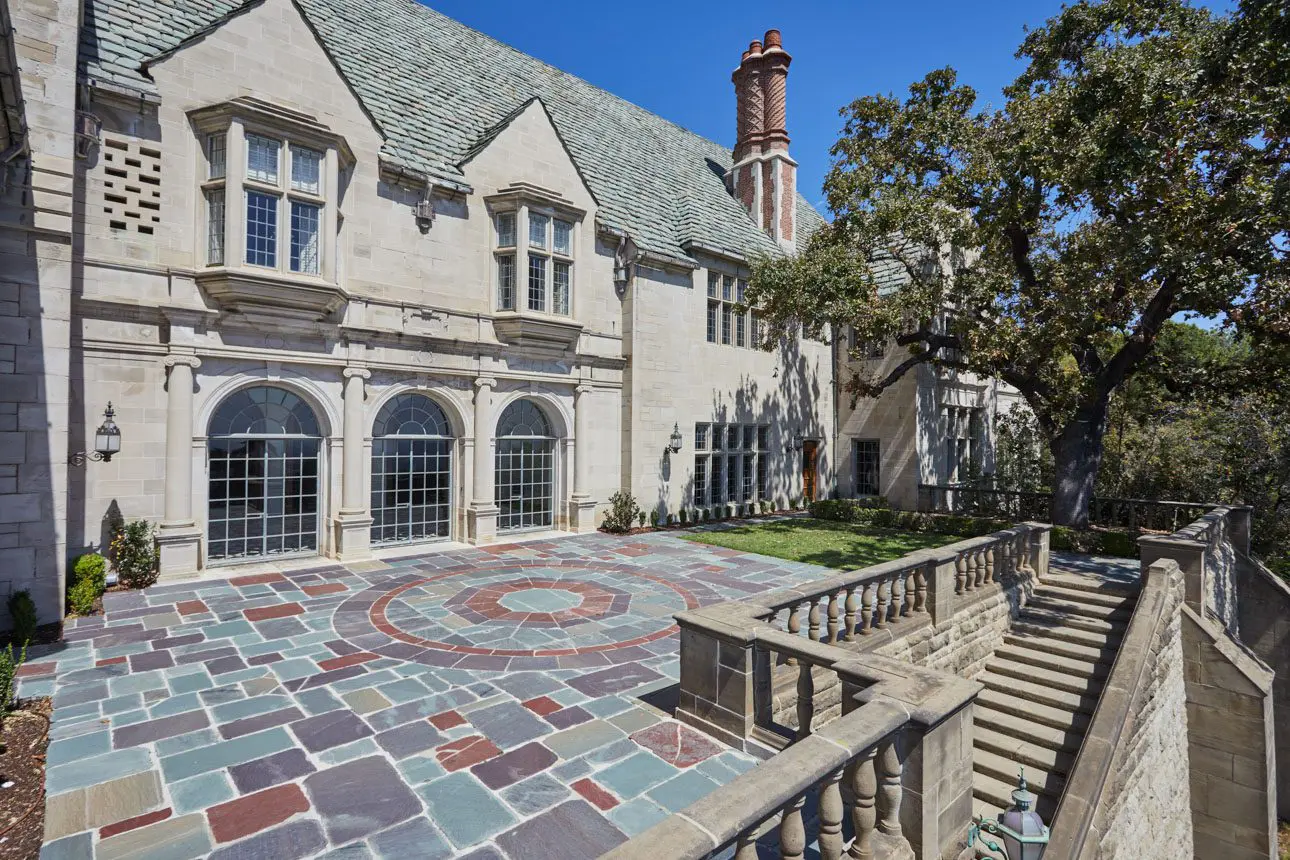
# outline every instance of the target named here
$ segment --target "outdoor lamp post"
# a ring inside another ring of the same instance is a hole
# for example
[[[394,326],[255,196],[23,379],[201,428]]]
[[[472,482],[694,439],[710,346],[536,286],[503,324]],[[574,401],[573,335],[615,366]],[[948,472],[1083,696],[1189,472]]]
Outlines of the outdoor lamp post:
[[[91,452],[78,452],[71,455],[69,461],[72,465],[79,466],[84,465],[87,460],[110,462],[112,456],[120,451],[121,443],[121,433],[114,421],[114,411],[110,400],[104,413],[105,420],[97,429],[95,433],[95,450]]]
[[[681,450],[683,443],[683,438],[679,428],[679,424],[674,421],[674,428],[670,436],[667,451],[676,454]]]
[[[986,847],[995,852],[1003,851],[1008,860],[1041,860],[1049,840],[1049,829],[1038,814],[1032,810],[1037,797],[1028,790],[1022,767],[1017,789],[1012,792],[1013,806],[999,815],[996,823],[979,816],[969,829],[968,845],[973,846],[979,837]],[[982,833],[1000,837],[1002,841],[1002,846],[983,836]]]

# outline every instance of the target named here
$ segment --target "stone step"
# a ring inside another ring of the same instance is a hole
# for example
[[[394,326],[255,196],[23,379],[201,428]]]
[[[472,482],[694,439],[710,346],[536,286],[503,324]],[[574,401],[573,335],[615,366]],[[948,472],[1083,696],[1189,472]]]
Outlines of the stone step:
[[[993,752],[976,748],[973,757],[975,774],[979,775],[983,774],[1003,782],[1011,782],[1015,788],[1019,772],[1023,764]],[[1055,801],[1059,799],[1066,783],[1065,774],[1052,773],[1037,767],[1025,766],[1024,773],[1030,791],[1036,794],[1049,796]]]
[[[1014,625],[1012,631],[1005,635],[1004,643],[1025,649],[1032,649],[1044,653],[1054,654],[1071,659],[1109,665],[1114,661],[1115,649],[1103,643],[1102,647],[1092,647],[1067,641],[1052,637],[1047,629],[1029,630],[1020,630],[1018,625]]]
[[[996,656],[987,666],[987,670],[1010,680],[1035,683],[1054,690],[1082,697],[1091,695],[1095,697],[1100,694],[1104,682],[1104,678],[1057,671],[1025,663],[1021,663]]]
[[[1131,608],[1136,602],[1136,594],[1128,595],[1106,594],[1060,586],[1045,580],[1036,586],[1033,593],[1036,597],[1049,597],[1053,599],[1072,602],[1091,607],[1095,606],[1111,609]]]
[[[1082,742],[1083,732],[1059,727],[1048,726],[1014,714],[987,706],[978,699],[977,705],[974,709],[974,730],[984,728],[1029,744],[1072,755],[1077,753]]]
[[[1011,793],[1017,788],[1016,775],[1008,782],[996,779],[986,774],[974,771],[973,780],[973,788],[974,806],[987,805],[1001,810],[1012,806]],[[1047,795],[1035,792],[1038,797],[1035,809],[1046,822],[1050,822],[1056,807],[1056,800]]]
[[[1034,647],[1005,644],[996,649],[996,657],[1011,662],[1033,666],[1076,677],[1087,677],[1102,680],[1109,674],[1109,664],[1067,657]]]
[[[1022,740],[982,724],[974,725],[974,750],[985,750],[1027,767],[1027,775],[1032,767],[1046,772],[1066,776],[1073,765],[1075,757],[1074,753],[1044,745]]]
[[[1113,650],[1119,643],[1121,637],[1117,635],[1106,635],[1080,629],[1067,624],[1050,622],[1043,619],[1038,619],[1023,612],[1012,625],[1012,631],[1048,638],[1060,640],[1085,647],[1101,650],[1109,648]]]
[[[1024,698],[1037,703],[1073,712],[1092,714],[1097,701],[1097,696],[1084,693],[1073,693],[1057,689],[1036,682],[1005,676],[988,670],[976,679],[988,689],[995,690],[1005,695],[1012,695]]]
[[[1040,610],[1065,616],[1090,618],[1115,623],[1126,624],[1132,615],[1132,602],[1118,607],[1112,607],[1081,602],[1048,595],[1037,591],[1026,604],[1026,609]]]
[[[1127,623],[1116,623],[1080,615],[1075,615],[1027,606],[1019,612],[1018,621],[1089,633],[1096,637],[1111,638],[1122,636]]]
[[[1068,589],[1100,595],[1106,595],[1118,597],[1136,597],[1139,591],[1138,583],[1131,583],[1050,567],[1050,571],[1042,580],[1043,584],[1048,584]]]
[[[988,688],[978,695],[977,702],[985,706],[1048,726],[1077,733],[1081,737],[1086,732],[1090,721],[1089,714],[1076,712],[1036,702],[1011,694]]]

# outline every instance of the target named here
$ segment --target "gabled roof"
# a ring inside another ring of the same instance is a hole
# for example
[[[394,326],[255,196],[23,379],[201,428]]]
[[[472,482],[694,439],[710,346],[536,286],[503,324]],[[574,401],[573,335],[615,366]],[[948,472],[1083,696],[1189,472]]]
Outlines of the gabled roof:
[[[386,138],[382,156],[400,167],[451,183],[462,182],[461,165],[534,98],[540,99],[600,207],[599,220],[630,233],[642,249],[676,257],[687,257],[683,243],[694,242],[743,255],[778,252],[775,243],[758,230],[740,204],[727,193],[722,177],[732,164],[731,151],[586,82],[520,52],[412,0],[293,0]],[[86,0],[80,66],[87,77],[147,92],[155,90],[144,64],[257,0]],[[824,221],[799,194],[798,207],[799,243]]]

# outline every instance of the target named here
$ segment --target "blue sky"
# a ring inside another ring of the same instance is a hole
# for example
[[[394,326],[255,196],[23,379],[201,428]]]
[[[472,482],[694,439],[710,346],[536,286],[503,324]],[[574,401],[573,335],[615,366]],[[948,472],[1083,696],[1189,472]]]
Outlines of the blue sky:
[[[722,3],[670,0],[617,4],[572,0],[551,6],[500,0],[429,0],[428,6],[726,146],[733,146],[735,104],[730,76],[748,42],[773,27],[783,31],[785,47],[793,57],[788,84],[788,123],[792,154],[799,163],[799,190],[818,205],[829,162],[828,152],[842,126],[837,110],[857,97],[878,92],[904,94],[909,84],[930,70],[951,64],[980,94],[982,103],[999,102],[1001,90],[1022,68],[1013,56],[1027,25],[1036,26],[1061,9],[1058,0],[991,0],[987,2],[874,2],[870,0],[816,0]]]

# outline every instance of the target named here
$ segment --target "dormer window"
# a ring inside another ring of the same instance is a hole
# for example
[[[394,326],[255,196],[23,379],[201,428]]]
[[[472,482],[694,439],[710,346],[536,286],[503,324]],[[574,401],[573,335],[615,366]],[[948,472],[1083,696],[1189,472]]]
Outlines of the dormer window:
[[[559,210],[521,198],[514,202],[514,208],[495,212],[493,216],[494,258],[496,277],[496,310],[504,312],[517,311],[564,316],[571,315],[574,261],[576,241],[576,218]],[[522,246],[516,241],[519,235],[526,237]]]
[[[246,96],[192,111],[189,116],[199,144],[202,205],[198,229],[205,240],[196,250],[197,262],[205,265],[198,282],[222,307],[321,318],[334,312],[347,298],[336,282],[336,253],[341,222],[340,205],[341,171],[354,160],[346,141],[309,115]]]

